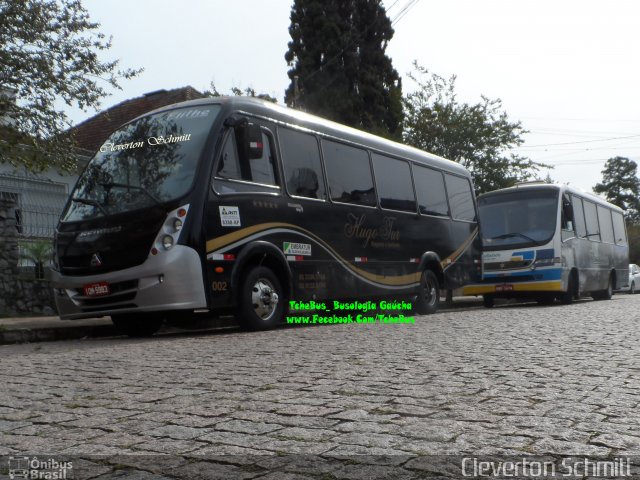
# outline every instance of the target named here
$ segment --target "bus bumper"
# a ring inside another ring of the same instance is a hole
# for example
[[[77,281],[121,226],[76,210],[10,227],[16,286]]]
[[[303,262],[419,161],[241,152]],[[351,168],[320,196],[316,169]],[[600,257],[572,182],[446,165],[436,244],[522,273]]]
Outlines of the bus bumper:
[[[510,292],[563,292],[561,280],[555,281],[527,282],[509,284],[502,283],[490,284],[474,284],[463,287],[463,295],[503,294],[508,294]]]
[[[176,245],[170,250],[148,258],[143,264],[127,269],[89,276],[67,276],[55,271],[51,272],[51,282],[59,315],[63,319],[76,319],[103,316],[120,313],[199,309],[207,307],[203,278],[201,260],[196,251],[186,246]],[[86,296],[84,287],[92,285],[107,286],[109,294]]]

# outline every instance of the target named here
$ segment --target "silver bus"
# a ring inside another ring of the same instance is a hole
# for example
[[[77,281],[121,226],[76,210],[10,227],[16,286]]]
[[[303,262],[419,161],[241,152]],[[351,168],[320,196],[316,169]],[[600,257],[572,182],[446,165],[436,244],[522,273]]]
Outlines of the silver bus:
[[[482,282],[465,286],[463,292],[468,295],[482,295],[485,307],[493,307],[495,298],[531,298],[543,304],[559,301],[569,303],[580,296],[589,295],[598,300],[609,300],[614,290],[628,287],[629,249],[622,209],[599,197],[565,185],[557,185],[540,182],[531,182],[491,192],[477,197],[483,244],[482,267]]]

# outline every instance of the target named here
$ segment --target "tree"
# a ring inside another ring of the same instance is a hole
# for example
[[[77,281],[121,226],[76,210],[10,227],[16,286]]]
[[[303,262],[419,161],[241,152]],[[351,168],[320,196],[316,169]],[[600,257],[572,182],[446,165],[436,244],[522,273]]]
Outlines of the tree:
[[[255,90],[251,87],[247,87],[247,88],[243,90],[240,88],[235,86],[231,88],[231,93],[235,96],[245,96],[257,98],[268,101],[273,103],[277,103],[277,99],[274,97],[265,93],[257,94]],[[210,84],[210,90],[205,90],[202,94],[208,97],[217,97],[224,96],[224,94],[220,93],[212,81]]]
[[[289,31],[292,39],[289,43],[285,58],[291,69],[287,72],[291,82],[285,93],[285,104],[379,135],[399,138],[402,118],[401,87],[400,77],[385,52],[394,32],[381,0],[295,0],[291,10]]]
[[[594,192],[604,195],[608,201],[616,205],[625,210],[626,216],[629,221],[636,223],[640,220],[640,179],[638,178],[637,163],[625,157],[616,156],[607,160],[602,171],[603,179],[602,183],[596,184],[593,188]]]
[[[65,113],[55,107],[54,102],[59,99],[69,106],[74,105],[84,110],[91,107],[97,109],[102,98],[107,95],[106,86],[120,88],[119,81],[137,75],[141,70],[118,70],[118,61],[103,62],[98,59],[98,53],[111,48],[111,39],[96,31],[100,24],[91,22],[88,14],[79,0],[0,0],[0,100],[0,116],[4,116],[4,125],[0,134],[0,162],[26,167],[33,171],[41,171],[51,166],[63,170],[72,170],[75,166],[74,157],[68,154],[73,145],[73,139],[63,133],[71,125]],[[12,92],[18,101],[13,101]]]
[[[502,109],[501,100],[481,96],[482,101],[476,104],[459,103],[455,91],[455,75],[448,79],[432,74],[428,70],[414,62],[416,74],[408,75],[419,86],[416,91],[405,96],[403,101],[404,109],[403,140],[408,144],[458,162],[471,171],[477,194],[511,186],[518,182],[532,179],[541,167],[552,168],[548,166],[510,152],[511,148],[519,146],[524,142],[522,135],[526,133],[520,122],[509,122],[507,114]]]
[[[20,258],[33,262],[35,269],[34,274],[36,279],[44,279],[44,266],[51,258],[53,247],[51,241],[43,240],[35,240],[37,241],[23,242],[20,243],[21,251]]]

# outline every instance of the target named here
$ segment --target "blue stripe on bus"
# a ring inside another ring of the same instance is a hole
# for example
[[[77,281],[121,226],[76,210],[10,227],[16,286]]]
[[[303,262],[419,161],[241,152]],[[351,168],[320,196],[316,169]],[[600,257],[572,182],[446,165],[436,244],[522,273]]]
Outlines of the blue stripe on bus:
[[[530,270],[518,272],[498,274],[488,273],[483,276],[484,279],[498,279],[502,281],[508,281],[509,278],[526,276],[528,277],[535,276],[535,281],[560,280],[562,277],[562,268],[550,268],[548,269],[542,268],[534,270]]]
[[[542,249],[537,251],[536,254],[537,259],[553,259],[554,257],[554,249],[552,248],[550,249]]]

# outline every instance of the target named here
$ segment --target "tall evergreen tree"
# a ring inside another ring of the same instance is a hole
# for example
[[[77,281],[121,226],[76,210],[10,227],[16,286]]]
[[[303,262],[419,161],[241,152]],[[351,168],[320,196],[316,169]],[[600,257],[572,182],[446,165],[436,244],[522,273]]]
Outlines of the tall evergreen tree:
[[[364,130],[389,137],[399,138],[401,133],[402,106],[401,83],[400,78],[385,50],[394,32],[381,0],[295,0],[291,11],[289,31],[292,39],[289,43],[285,58],[291,68],[288,72],[291,83],[285,93],[285,102],[289,105]]]
[[[607,200],[625,210],[626,215],[628,220],[635,222],[640,221],[640,180],[638,177],[637,163],[625,157],[616,156],[612,158],[608,159],[602,172],[603,178],[602,182],[595,185],[592,189],[597,193],[604,194]]]

